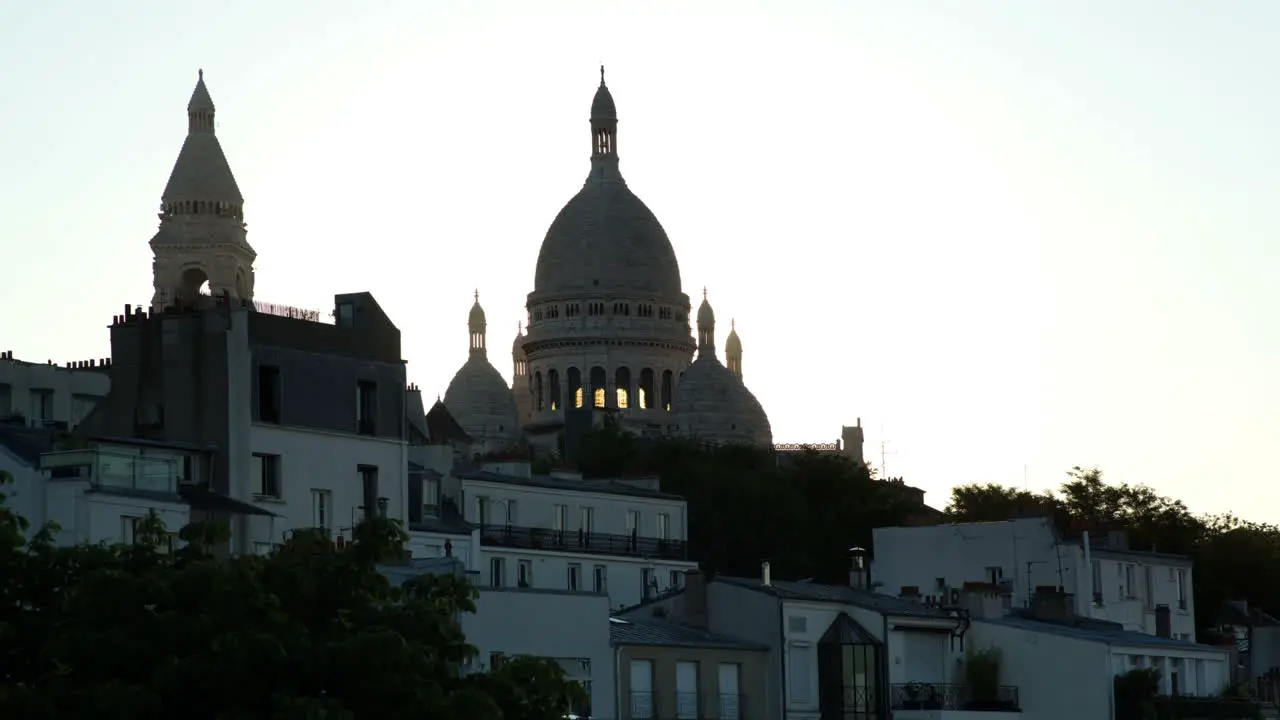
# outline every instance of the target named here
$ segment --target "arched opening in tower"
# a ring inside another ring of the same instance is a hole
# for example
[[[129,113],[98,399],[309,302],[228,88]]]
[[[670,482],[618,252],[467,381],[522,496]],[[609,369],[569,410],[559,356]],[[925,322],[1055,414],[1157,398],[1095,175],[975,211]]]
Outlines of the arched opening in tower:
[[[590,376],[591,396],[593,400],[593,407],[598,408],[605,408],[607,376],[605,369],[599,366],[594,366],[590,372]]]
[[[188,302],[194,302],[201,296],[209,297],[212,293],[208,277],[203,268],[191,267],[183,271],[178,290],[179,299]]]
[[[567,371],[567,375],[568,391],[573,399],[573,407],[578,408],[583,407],[583,389],[581,371],[575,367],[570,367]]]
[[[558,370],[553,368],[548,371],[549,400],[550,410],[555,411],[560,408],[560,379]]]
[[[631,386],[631,374],[628,367],[622,366],[615,369],[615,383],[616,407],[620,409],[627,409],[629,405]]]
[[[638,407],[641,409],[650,409],[653,400],[654,382],[654,372],[652,368],[643,368],[640,374],[639,385],[637,392]]]

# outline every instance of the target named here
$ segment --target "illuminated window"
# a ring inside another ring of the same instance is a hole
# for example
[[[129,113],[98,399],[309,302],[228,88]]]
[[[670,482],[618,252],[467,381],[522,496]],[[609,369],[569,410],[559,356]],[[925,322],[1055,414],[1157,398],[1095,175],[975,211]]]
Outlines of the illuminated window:
[[[628,405],[628,394],[626,388],[619,388],[616,390],[617,406],[620,409],[627,409]]]

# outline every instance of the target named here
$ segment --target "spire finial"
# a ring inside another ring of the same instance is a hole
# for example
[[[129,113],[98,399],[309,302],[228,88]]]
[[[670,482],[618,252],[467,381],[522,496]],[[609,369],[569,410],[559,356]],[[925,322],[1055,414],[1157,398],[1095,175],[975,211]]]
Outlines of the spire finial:
[[[707,288],[708,287],[704,286],[703,291],[703,298],[705,302],[707,299]]]
[[[478,302],[478,287],[474,292],[474,296],[475,302],[479,303]]]
[[[198,80],[201,81],[203,80],[203,69],[201,68],[199,69],[198,70]]]
[[[601,86],[605,84],[605,69],[603,64],[600,65]]]
[[[731,331],[736,331],[736,319],[732,318],[731,319]]]
[[[518,335],[521,335],[523,332],[523,321],[518,321]]]

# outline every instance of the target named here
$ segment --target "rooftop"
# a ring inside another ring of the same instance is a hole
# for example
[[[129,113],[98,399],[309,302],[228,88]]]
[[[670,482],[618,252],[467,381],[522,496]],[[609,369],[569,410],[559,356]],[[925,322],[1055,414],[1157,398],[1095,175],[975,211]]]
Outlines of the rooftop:
[[[682,496],[643,488],[615,480],[564,479],[551,476],[541,475],[525,478],[481,470],[465,470],[454,473],[457,477],[471,480],[529,487],[563,490],[574,492],[587,492],[659,499],[683,500]]]
[[[865,608],[886,615],[945,619],[952,616],[946,610],[883,594],[846,586],[774,580],[767,586],[760,579],[718,576],[714,580],[770,594],[785,600],[840,603]]]
[[[1125,630],[1118,624],[1077,619],[1077,622],[1057,622],[1034,619],[1014,614],[998,618],[973,619],[973,623],[987,623],[1034,632],[1041,632],[1111,645],[1123,645],[1144,647],[1177,648],[1188,650],[1211,650],[1215,647],[1187,641]]]
[[[767,651],[767,646],[749,642],[726,635],[711,632],[705,629],[654,619],[630,619],[610,618],[611,642],[615,645],[634,645],[758,651]]]

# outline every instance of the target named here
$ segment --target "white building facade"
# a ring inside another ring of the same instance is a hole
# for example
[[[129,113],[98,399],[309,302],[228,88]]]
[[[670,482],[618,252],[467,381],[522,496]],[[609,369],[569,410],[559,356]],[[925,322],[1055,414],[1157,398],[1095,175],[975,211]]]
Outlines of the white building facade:
[[[0,423],[16,426],[73,428],[80,423],[107,394],[110,388],[109,369],[109,359],[97,359],[67,363],[63,366],[52,364],[26,362],[14,359],[11,352],[0,353]]]
[[[530,476],[527,464],[509,463],[488,470],[456,472],[445,491],[454,493],[466,521],[478,528],[480,542],[479,583],[489,587],[521,587],[607,595],[611,608],[625,607],[678,586],[687,570],[697,567],[687,554],[687,506],[682,498],[657,491],[656,480],[627,482],[574,479],[570,476]]]
[[[885,595],[930,597],[942,603],[953,602],[967,583],[986,584],[1006,591],[1012,608],[1026,608],[1037,587],[1061,587],[1074,597],[1076,615],[1119,623],[1131,631],[1195,641],[1192,562],[1184,556],[1128,550],[1123,532],[1063,541],[1048,518],[1025,518],[1001,522],[877,528],[874,533],[875,560],[872,567],[873,587]],[[1168,607],[1170,628],[1160,627],[1158,609]]]

